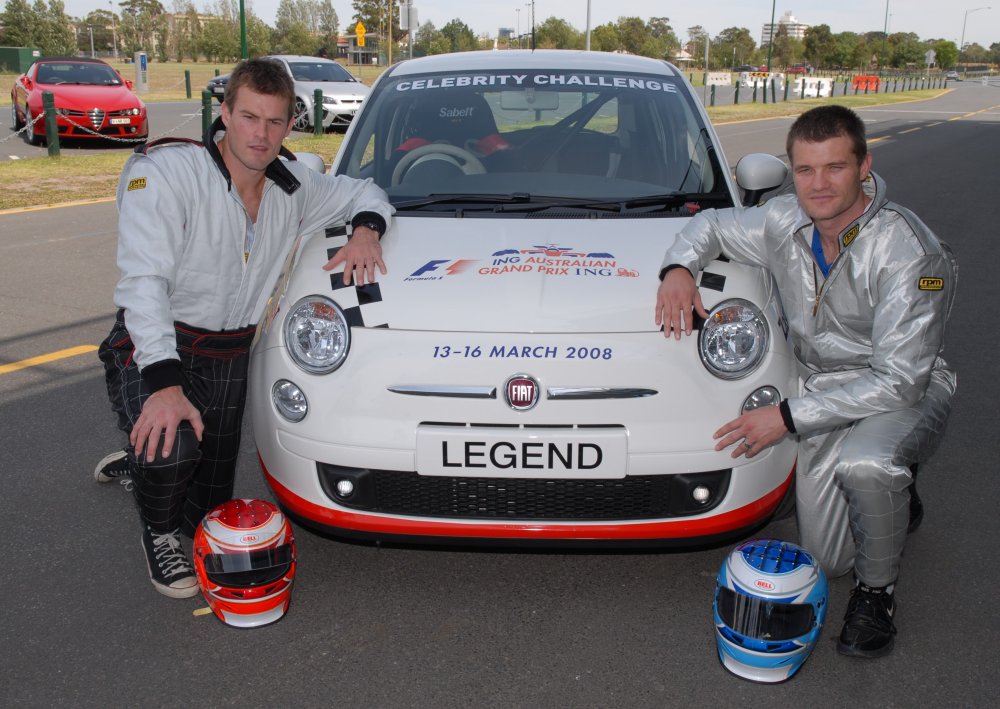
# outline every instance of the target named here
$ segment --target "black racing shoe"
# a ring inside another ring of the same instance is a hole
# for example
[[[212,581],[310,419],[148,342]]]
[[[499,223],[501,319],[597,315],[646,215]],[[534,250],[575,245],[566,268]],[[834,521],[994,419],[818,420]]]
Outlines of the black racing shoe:
[[[907,530],[908,534],[914,532],[920,525],[922,521],[924,513],[923,505],[915,486],[918,468],[916,464],[910,467],[913,482],[907,488],[910,494],[909,511],[909,521]]]
[[[94,477],[97,482],[105,483],[132,477],[126,452],[123,450],[118,450],[104,457],[97,465],[94,471]]]
[[[840,654],[856,657],[875,658],[887,655],[892,651],[896,632],[893,621],[895,606],[893,594],[885,588],[875,588],[860,584],[852,591],[845,617],[845,622],[838,641],[837,649]]]
[[[184,598],[196,596],[200,591],[194,571],[181,547],[178,529],[171,532],[159,532],[144,524],[141,539],[147,562],[150,578],[157,591],[164,595],[175,598]]]

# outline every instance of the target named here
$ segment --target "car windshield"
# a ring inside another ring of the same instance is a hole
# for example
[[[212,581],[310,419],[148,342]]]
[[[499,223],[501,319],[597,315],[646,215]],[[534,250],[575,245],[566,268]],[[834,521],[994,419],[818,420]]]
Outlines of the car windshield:
[[[371,178],[388,192],[397,208],[441,208],[461,202],[466,210],[491,203],[491,211],[525,212],[542,203],[568,209],[579,207],[617,209],[630,199],[646,208],[696,201],[705,206],[723,206],[732,200],[708,133],[681,77],[629,73],[521,70],[385,77],[366,101],[337,170],[354,177]]]
[[[85,62],[47,62],[39,65],[36,80],[40,84],[58,85],[63,84],[109,86],[120,86],[122,83],[118,75],[111,67],[101,64]]]
[[[355,80],[348,71],[336,63],[327,61],[297,61],[288,63],[294,80],[306,82],[351,82]]]

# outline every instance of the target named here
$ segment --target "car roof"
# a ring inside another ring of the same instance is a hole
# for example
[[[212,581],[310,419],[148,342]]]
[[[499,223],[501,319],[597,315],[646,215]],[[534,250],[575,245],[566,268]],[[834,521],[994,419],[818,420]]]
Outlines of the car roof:
[[[465,71],[480,71],[496,69],[536,69],[540,67],[557,70],[615,71],[680,75],[677,68],[665,61],[632,55],[578,50],[500,50],[465,52],[436,55],[403,61],[395,65],[389,73],[396,77],[401,76],[460,70]]]
[[[59,56],[47,56],[35,60],[35,63],[62,62],[69,62],[95,64],[99,64],[109,66],[106,62],[95,58],[83,57]]]
[[[269,55],[261,58],[280,59],[288,62],[297,61],[302,61],[337,64],[338,63],[328,58],[306,55]]]

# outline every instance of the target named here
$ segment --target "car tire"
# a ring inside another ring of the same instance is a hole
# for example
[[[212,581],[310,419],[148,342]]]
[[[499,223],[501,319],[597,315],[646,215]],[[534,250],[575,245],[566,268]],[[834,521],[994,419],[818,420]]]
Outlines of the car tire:
[[[24,113],[25,117],[25,123],[30,124],[25,130],[23,135],[26,143],[32,146],[40,146],[43,141],[43,137],[36,134],[35,129],[35,124],[32,124],[32,118],[29,107],[26,104]]]
[[[12,131],[17,132],[23,127],[24,123],[20,119],[18,113],[16,109],[16,104],[12,103],[11,106],[11,127]]]
[[[293,128],[298,131],[305,132],[309,131],[312,123],[309,114],[310,112],[302,98],[297,97],[295,103],[293,118]]]

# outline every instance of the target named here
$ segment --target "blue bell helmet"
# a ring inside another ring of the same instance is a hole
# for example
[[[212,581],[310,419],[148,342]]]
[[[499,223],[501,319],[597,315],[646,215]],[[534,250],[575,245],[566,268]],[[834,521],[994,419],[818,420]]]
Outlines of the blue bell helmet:
[[[723,666],[735,675],[755,682],[772,683],[788,680],[801,667],[817,643],[826,615],[828,603],[828,586],[824,572],[810,553],[794,544],[772,539],[762,539],[741,543],[729,554],[719,570],[713,605],[718,653]]]

